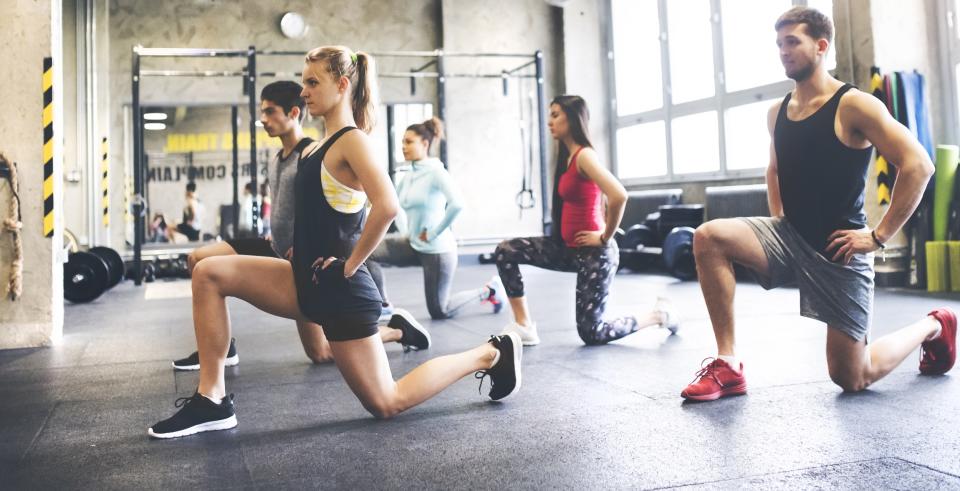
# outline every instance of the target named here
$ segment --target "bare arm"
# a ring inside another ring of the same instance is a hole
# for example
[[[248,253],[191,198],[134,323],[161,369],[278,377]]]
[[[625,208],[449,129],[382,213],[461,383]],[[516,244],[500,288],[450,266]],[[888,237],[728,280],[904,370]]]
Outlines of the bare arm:
[[[880,101],[870,95],[863,93],[855,93],[851,99],[847,113],[850,117],[845,122],[868,139],[887,161],[898,168],[898,175],[891,194],[891,201],[888,209],[876,228],[876,234],[881,242],[885,242],[900,230],[918,206],[928,182],[934,171],[934,167],[926,151],[908,129],[894,119]]]
[[[360,237],[350,257],[346,259],[344,274],[348,277],[352,276],[383,239],[391,222],[397,214],[399,208],[398,201],[394,188],[387,175],[377,164],[369,137],[360,131],[350,131],[343,136],[341,140],[345,146],[343,154],[346,161],[359,180],[372,206]]]
[[[888,162],[897,167],[899,171],[892,193],[890,206],[880,221],[874,232],[881,243],[886,241],[902,228],[920,202],[926,185],[934,171],[933,165],[922,146],[907,129],[893,118],[881,102],[872,96],[861,92],[855,92],[841,99],[839,114],[845,132],[850,131],[860,135],[874,145],[879,153],[885,156]],[[848,263],[854,254],[876,251],[879,247],[869,232],[837,230],[828,239],[828,250],[836,250],[832,259]]]
[[[782,102],[782,101],[773,105],[768,112],[767,122],[768,130],[770,135],[769,152],[769,163],[766,172],[767,195],[769,211],[772,217],[782,217],[784,213],[780,193],[779,181],[777,165],[777,159],[774,142],[774,132],[776,121]]]
[[[627,200],[626,190],[617,178],[606,168],[600,165],[596,153],[593,149],[587,148],[580,152],[576,162],[580,172],[597,184],[607,201],[607,207],[605,217],[606,222],[604,231],[597,238],[599,242],[593,242],[590,237],[591,232],[581,232],[577,234],[578,245],[597,245],[605,243],[611,239],[619,226],[623,216]],[[581,240],[587,241],[581,244]]]

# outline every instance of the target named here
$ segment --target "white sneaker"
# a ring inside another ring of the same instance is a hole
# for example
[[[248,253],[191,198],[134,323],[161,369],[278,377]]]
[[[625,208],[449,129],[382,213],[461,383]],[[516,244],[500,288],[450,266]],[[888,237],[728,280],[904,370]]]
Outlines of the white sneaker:
[[[522,345],[527,346],[532,346],[540,343],[540,339],[537,333],[536,327],[536,323],[533,323],[528,326],[520,325],[514,321],[509,323],[501,332],[500,335],[515,334],[520,338]]]
[[[662,318],[660,325],[660,327],[668,329],[673,336],[679,329],[679,316],[672,302],[666,298],[659,296],[654,306],[654,311],[660,313]]]

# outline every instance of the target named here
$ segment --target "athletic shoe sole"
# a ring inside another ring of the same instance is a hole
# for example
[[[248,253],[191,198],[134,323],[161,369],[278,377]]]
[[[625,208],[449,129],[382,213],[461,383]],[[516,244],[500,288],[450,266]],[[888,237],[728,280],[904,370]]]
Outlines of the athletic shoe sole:
[[[426,346],[418,349],[428,349],[432,343],[432,339],[429,332],[413,318],[412,314],[405,310],[400,309],[396,309],[393,314],[393,316],[399,316],[406,322],[407,326],[422,334],[426,340]]]
[[[745,381],[743,383],[733,386],[723,388],[713,393],[700,395],[689,395],[681,394],[682,397],[688,400],[701,402],[712,401],[726,397],[744,395],[747,393],[747,386]]]
[[[521,368],[522,352],[522,344],[520,344],[520,337],[514,333],[507,334],[513,342],[513,357],[515,378],[516,380],[514,388],[504,396],[494,402],[500,402],[505,400],[518,392],[522,384],[522,372]]]
[[[167,433],[155,433],[152,427],[148,429],[148,435],[154,438],[161,439],[166,439],[177,438],[191,435],[202,432],[224,430],[233,428],[238,425],[236,415],[233,415],[228,418],[221,420],[202,423],[179,431]]]
[[[200,366],[199,364],[191,365],[177,365],[173,363],[173,368],[178,371],[194,371],[199,370]],[[239,358],[238,354],[231,357],[226,358],[224,365],[226,367],[230,367],[235,366],[239,364]]]

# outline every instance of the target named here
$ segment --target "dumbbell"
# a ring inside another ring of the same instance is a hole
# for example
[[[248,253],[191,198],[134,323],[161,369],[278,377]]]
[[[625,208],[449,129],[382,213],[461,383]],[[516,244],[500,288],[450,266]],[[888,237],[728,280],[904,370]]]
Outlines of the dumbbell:
[[[620,267],[629,269],[636,272],[644,271],[656,267],[659,260],[660,252],[659,248],[655,247],[658,241],[656,233],[644,224],[636,224],[629,228],[626,233],[615,235],[620,251]]]
[[[84,303],[92,301],[123,280],[123,261],[117,252],[109,248],[103,247],[95,247],[86,252],[75,252],[70,254],[68,260],[64,265],[64,276],[63,280],[64,292],[64,298],[74,303]]]
[[[691,227],[675,227],[668,234],[664,240],[662,251],[662,255],[665,267],[670,274],[679,279],[688,280],[695,278],[697,274],[695,260],[693,252],[693,243],[694,229]]]

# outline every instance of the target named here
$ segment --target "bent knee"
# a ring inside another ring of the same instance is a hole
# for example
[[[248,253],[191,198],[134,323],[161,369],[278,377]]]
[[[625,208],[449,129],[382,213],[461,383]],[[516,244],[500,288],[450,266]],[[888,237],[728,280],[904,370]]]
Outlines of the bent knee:
[[[592,331],[582,330],[578,330],[578,334],[585,345],[590,346],[596,346],[606,344],[609,342],[607,339],[601,336],[597,333]]]
[[[383,420],[392,418],[403,411],[399,407],[399,406],[388,401],[379,400],[373,402],[365,403],[364,406],[367,411],[376,418]]]
[[[866,389],[870,385],[870,381],[861,376],[853,376],[845,374],[839,374],[831,373],[831,380],[845,392],[852,393],[860,392]]]
[[[195,288],[200,285],[218,284],[222,284],[226,278],[231,267],[229,264],[223,262],[220,257],[207,257],[197,261],[191,272],[191,277]]]
[[[325,364],[333,361],[334,357],[332,351],[328,348],[325,349],[321,348],[307,348],[305,350],[306,354],[313,364]]]
[[[510,250],[509,241],[507,238],[498,244],[495,249],[494,253],[494,257],[497,262],[499,262],[505,259],[505,254]]]
[[[700,254],[704,252],[715,248],[721,243],[722,231],[722,224],[718,224],[717,221],[711,221],[702,224],[696,228],[694,235],[693,246],[695,254]]]

